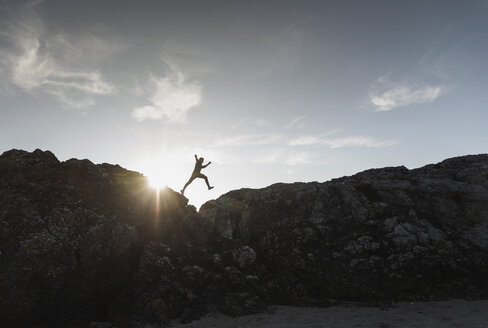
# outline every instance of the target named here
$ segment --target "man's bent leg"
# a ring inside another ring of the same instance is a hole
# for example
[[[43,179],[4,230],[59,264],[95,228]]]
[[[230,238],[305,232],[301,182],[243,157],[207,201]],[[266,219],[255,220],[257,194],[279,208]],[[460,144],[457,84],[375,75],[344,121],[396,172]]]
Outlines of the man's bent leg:
[[[206,175],[200,173],[198,177],[203,178],[205,181],[209,190],[213,188],[214,187],[210,186],[208,179]]]

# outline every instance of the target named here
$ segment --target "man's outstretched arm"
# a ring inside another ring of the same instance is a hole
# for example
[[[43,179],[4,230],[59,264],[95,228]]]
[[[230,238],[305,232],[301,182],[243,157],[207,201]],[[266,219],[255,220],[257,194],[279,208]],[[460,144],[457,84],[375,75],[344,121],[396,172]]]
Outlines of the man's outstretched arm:
[[[206,163],[208,164],[202,166],[202,168],[204,168],[211,164],[211,162]]]
[[[196,154],[194,156],[196,161],[198,161],[198,158]]]

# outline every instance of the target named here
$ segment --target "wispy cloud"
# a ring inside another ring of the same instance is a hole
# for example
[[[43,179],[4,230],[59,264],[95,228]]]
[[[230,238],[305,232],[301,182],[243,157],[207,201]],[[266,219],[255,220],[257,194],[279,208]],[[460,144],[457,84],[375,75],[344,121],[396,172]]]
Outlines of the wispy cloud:
[[[331,131],[317,135],[302,136],[294,138],[278,133],[238,135],[240,136],[222,138],[212,143],[207,147],[211,148],[245,146],[269,146],[280,147],[282,152],[289,147],[301,146],[324,145],[332,149],[348,147],[383,147],[392,146],[399,143],[399,141],[391,140],[379,140],[375,138],[367,136],[350,136],[333,138],[330,136],[337,133],[341,130],[331,130]],[[276,156],[276,149],[262,158],[268,158]]]
[[[378,140],[374,138],[365,136],[351,136],[340,138],[326,138],[319,136],[303,136],[298,138],[290,140],[287,145],[294,146],[325,145],[332,149],[347,147],[385,147],[394,145],[399,143],[398,141],[386,140]]]
[[[253,128],[257,126],[262,127],[266,126],[270,123],[264,119],[258,118],[245,118],[240,120],[235,124],[231,126],[231,130],[244,129],[248,129]]]
[[[306,118],[306,115],[302,115],[304,116],[299,116],[293,119],[288,123],[285,125],[285,129],[288,129],[292,127],[302,127],[304,126],[302,121]]]
[[[317,136],[300,136],[300,137],[293,139],[288,142],[288,145],[293,146],[306,146],[310,145],[321,144],[323,143],[323,139]]]
[[[440,96],[445,89],[441,86],[437,86],[424,84],[403,82],[390,82],[388,75],[384,75],[377,80],[369,94],[369,99],[376,111],[388,111],[395,108],[408,105],[432,102]]]
[[[319,144],[324,144],[324,141],[329,139],[325,138],[338,133],[342,131],[339,129],[332,129],[334,130],[327,131],[327,132],[316,135],[301,136],[291,139],[288,140],[287,145],[290,146],[303,146]]]
[[[370,102],[376,107],[376,111],[387,111],[397,107],[410,105],[411,104],[431,102],[438,98],[441,93],[441,86],[430,86],[426,85],[422,86],[412,86],[404,85],[402,86],[397,86],[379,94],[370,94]]]
[[[0,36],[1,40],[6,46],[0,50],[0,65],[5,73],[3,84],[11,84],[25,92],[49,94],[68,107],[79,108],[94,105],[94,96],[105,95],[115,92],[115,87],[104,79],[98,70],[91,68],[83,67],[81,59],[87,56],[91,58],[91,65],[95,62],[99,53],[101,58],[111,52],[109,45],[102,40],[92,35],[87,35],[76,40],[59,33],[48,33],[41,18],[36,13],[36,8],[42,1],[28,2],[18,11],[16,15],[12,15],[10,20],[2,22]]]
[[[210,145],[210,147],[231,147],[237,146],[260,145],[266,145],[275,144],[284,138],[279,134],[249,134],[247,135],[243,135],[232,137],[223,138],[218,140]]]
[[[278,148],[272,150],[253,159],[251,162],[257,164],[283,164],[291,166],[295,166],[300,165],[313,163],[312,155],[307,151],[300,151],[292,150],[284,148]]]
[[[135,108],[132,112],[132,116],[138,121],[143,121],[148,119],[155,120],[162,120],[168,122],[184,122],[189,111],[201,104],[202,98],[202,85],[198,82],[187,82],[183,72],[171,68],[166,76],[152,79],[155,86],[155,93],[148,99],[151,104],[141,107]]]

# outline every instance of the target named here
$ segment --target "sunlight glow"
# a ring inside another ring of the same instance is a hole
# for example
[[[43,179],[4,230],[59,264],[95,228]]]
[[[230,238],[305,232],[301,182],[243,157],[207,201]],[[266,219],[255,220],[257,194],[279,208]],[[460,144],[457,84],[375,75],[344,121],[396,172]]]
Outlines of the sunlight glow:
[[[158,172],[154,172],[156,173],[153,173],[146,175],[150,186],[158,190],[163,188],[167,186],[167,182],[163,174],[158,174]]]
[[[183,172],[181,165],[177,160],[169,159],[169,156],[161,157],[163,156],[149,156],[146,158],[141,158],[140,161],[139,170],[147,177],[149,186],[157,190],[167,187],[175,188],[183,184],[182,180],[184,180],[181,175]]]
[[[167,187],[172,191],[179,193],[190,177],[194,166],[195,161],[193,154],[203,155],[214,163],[203,171],[209,178],[210,184],[218,186],[218,181],[215,176],[216,166],[219,161],[220,154],[215,151],[211,151],[199,149],[175,149],[162,151],[152,151],[143,156],[137,157],[137,162],[134,166],[137,171],[143,174],[147,179],[147,186],[157,192],[165,192]],[[188,187],[185,191],[185,197],[189,199],[189,203],[198,207],[210,199],[215,198],[218,192],[217,189],[208,190],[204,180],[202,179],[195,179]],[[159,199],[158,194],[155,198]]]

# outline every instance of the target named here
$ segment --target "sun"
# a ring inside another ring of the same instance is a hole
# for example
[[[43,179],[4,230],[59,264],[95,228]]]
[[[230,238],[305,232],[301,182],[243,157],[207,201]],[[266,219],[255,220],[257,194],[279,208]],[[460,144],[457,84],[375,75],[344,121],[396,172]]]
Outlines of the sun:
[[[158,190],[163,189],[167,187],[174,190],[181,188],[188,179],[188,169],[190,169],[187,162],[175,153],[164,153],[164,155],[157,155],[149,154],[148,156],[139,158],[136,165],[137,171],[142,173],[147,179],[148,187]]]
[[[157,189],[161,189],[167,186],[167,179],[161,174],[157,172],[152,172],[148,174],[146,174],[146,175],[149,184],[152,188]]]

